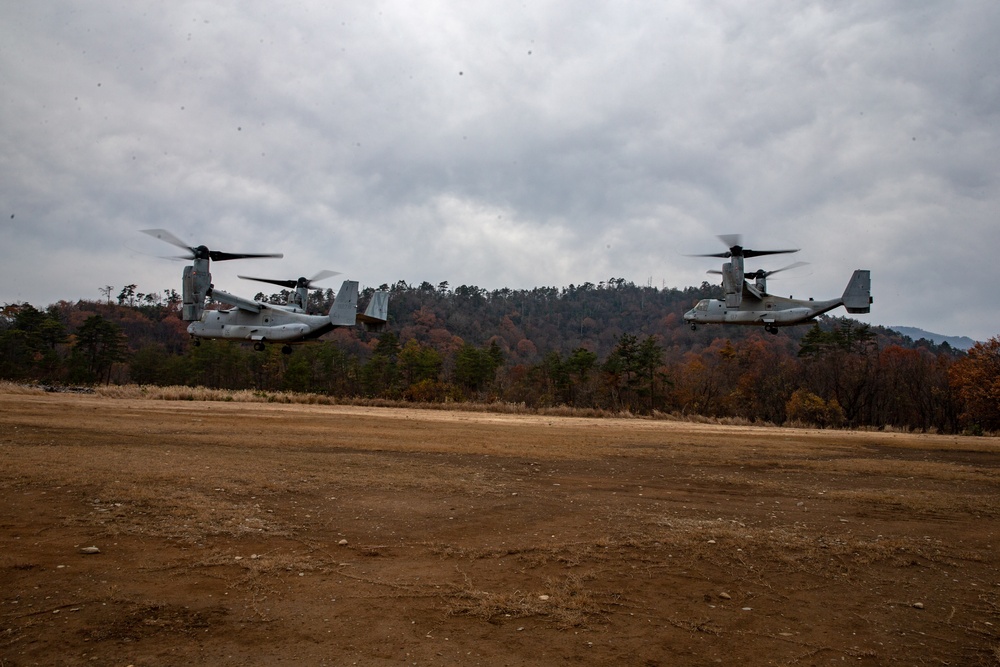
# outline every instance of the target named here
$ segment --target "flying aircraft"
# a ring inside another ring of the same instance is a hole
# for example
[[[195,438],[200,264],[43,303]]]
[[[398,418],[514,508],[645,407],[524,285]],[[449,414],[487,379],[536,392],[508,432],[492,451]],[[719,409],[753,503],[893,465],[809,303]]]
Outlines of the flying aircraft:
[[[735,324],[763,326],[768,333],[776,334],[779,327],[808,323],[823,314],[843,305],[850,314],[868,313],[873,300],[870,293],[870,270],[856,270],[841,297],[822,301],[793,299],[774,296],[766,292],[766,280],[769,275],[802,265],[798,263],[770,271],[760,270],[747,274],[744,268],[744,259],[767,255],[793,253],[799,249],[789,249],[757,251],[743,248],[740,235],[723,235],[718,237],[730,248],[725,252],[695,256],[724,258],[731,260],[723,264],[721,271],[711,271],[722,274],[724,299],[703,299],[683,316],[693,330],[700,324]],[[748,283],[747,278],[754,278],[754,284]]]
[[[188,331],[198,345],[201,339],[227,339],[253,342],[254,350],[262,351],[269,342],[283,343],[282,353],[292,353],[291,344],[315,339],[337,327],[363,325],[370,331],[384,330],[388,314],[388,292],[375,291],[364,314],[357,314],[358,281],[344,280],[328,315],[307,314],[308,292],[314,282],[337,274],[331,271],[322,271],[310,279],[302,278],[290,281],[255,278],[249,279],[296,288],[288,305],[278,305],[236,296],[215,288],[210,275],[210,260],[219,261],[246,258],[283,257],[275,253],[261,254],[231,253],[210,250],[205,246],[190,247],[171,233],[162,229],[140,230],[188,252],[180,258],[192,260],[192,264],[184,268],[182,286],[182,319],[189,322]],[[204,306],[212,300],[228,305],[229,309],[210,310]]]

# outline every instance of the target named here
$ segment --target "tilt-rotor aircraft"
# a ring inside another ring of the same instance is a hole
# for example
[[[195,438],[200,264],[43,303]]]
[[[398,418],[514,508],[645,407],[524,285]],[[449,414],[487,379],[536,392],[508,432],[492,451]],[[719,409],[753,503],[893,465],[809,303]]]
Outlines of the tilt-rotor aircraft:
[[[740,235],[723,235],[718,237],[730,248],[725,252],[695,256],[730,259],[722,265],[722,271],[710,271],[722,274],[722,283],[725,295],[723,299],[703,299],[683,316],[693,330],[700,324],[734,324],[763,326],[768,333],[776,334],[779,327],[809,323],[820,315],[843,305],[850,314],[869,313],[872,300],[870,289],[870,270],[855,270],[841,298],[820,301],[778,297],[767,293],[766,277],[778,272],[804,265],[800,262],[776,270],[745,273],[743,259],[768,255],[798,252],[798,249],[770,250],[759,251],[743,248]],[[746,278],[754,278],[754,284],[749,283]]]
[[[307,314],[308,290],[313,288],[313,283],[337,274],[331,271],[322,271],[311,279],[279,280],[248,278],[295,289],[287,305],[278,305],[236,296],[214,288],[209,268],[210,262],[249,258],[281,258],[281,253],[253,254],[210,251],[205,245],[191,247],[163,228],[140,231],[187,251],[181,258],[192,260],[192,264],[184,267],[182,283],[182,320],[189,321],[188,332],[198,345],[201,339],[226,339],[252,342],[255,350],[262,351],[267,343],[282,343],[282,353],[289,354],[292,350],[291,344],[316,339],[337,327],[354,326],[360,322],[369,331],[383,331],[387,320],[388,292],[375,291],[364,314],[357,314],[358,295],[358,281],[344,281],[327,316]],[[228,309],[212,310],[205,305],[213,300],[232,307]]]

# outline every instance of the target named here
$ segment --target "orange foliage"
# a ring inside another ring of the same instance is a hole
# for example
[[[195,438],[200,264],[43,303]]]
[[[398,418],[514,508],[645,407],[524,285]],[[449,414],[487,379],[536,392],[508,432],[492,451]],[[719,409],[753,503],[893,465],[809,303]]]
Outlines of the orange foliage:
[[[991,339],[985,343],[978,343],[970,349],[967,356],[953,364],[950,370],[950,382],[965,403],[965,410],[962,415],[967,426],[988,431],[1000,431],[1000,336]]]

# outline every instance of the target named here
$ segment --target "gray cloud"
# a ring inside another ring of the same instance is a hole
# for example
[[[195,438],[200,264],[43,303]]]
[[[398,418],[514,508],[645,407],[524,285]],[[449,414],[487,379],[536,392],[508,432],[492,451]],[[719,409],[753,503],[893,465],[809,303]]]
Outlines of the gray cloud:
[[[518,288],[622,278],[661,286],[698,285],[715,264],[683,255],[720,249],[714,234],[741,232],[750,247],[800,247],[809,267],[774,278],[774,290],[822,298],[840,293],[853,268],[872,268],[876,302],[868,321],[985,338],[1000,333],[1000,309],[988,299],[988,261],[1000,242],[997,154],[1000,82],[993,36],[1000,25],[996,3],[616,3],[356,3],[126,4],[100,0],[88,3],[19,3],[0,10],[0,119],[5,130],[0,140],[0,299],[44,305],[58,299],[97,298],[100,286],[136,283],[146,292],[179,287],[180,266],[149,256],[171,253],[135,230],[162,226],[191,241],[233,251],[284,251],[283,261],[216,264],[215,282],[229,291],[251,294],[258,288],[235,279],[236,273],[299,275],[330,267],[371,286],[403,280]]]

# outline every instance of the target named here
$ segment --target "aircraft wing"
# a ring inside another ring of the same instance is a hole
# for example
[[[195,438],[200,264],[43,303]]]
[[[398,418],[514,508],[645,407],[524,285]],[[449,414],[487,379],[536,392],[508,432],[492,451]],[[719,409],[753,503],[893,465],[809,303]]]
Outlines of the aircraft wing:
[[[233,306],[241,310],[253,313],[259,313],[261,309],[261,305],[255,301],[236,296],[213,288],[212,295],[213,299],[222,303]]]
[[[745,281],[743,285],[743,299],[754,299],[758,300],[762,299],[764,295],[753,285]]]

